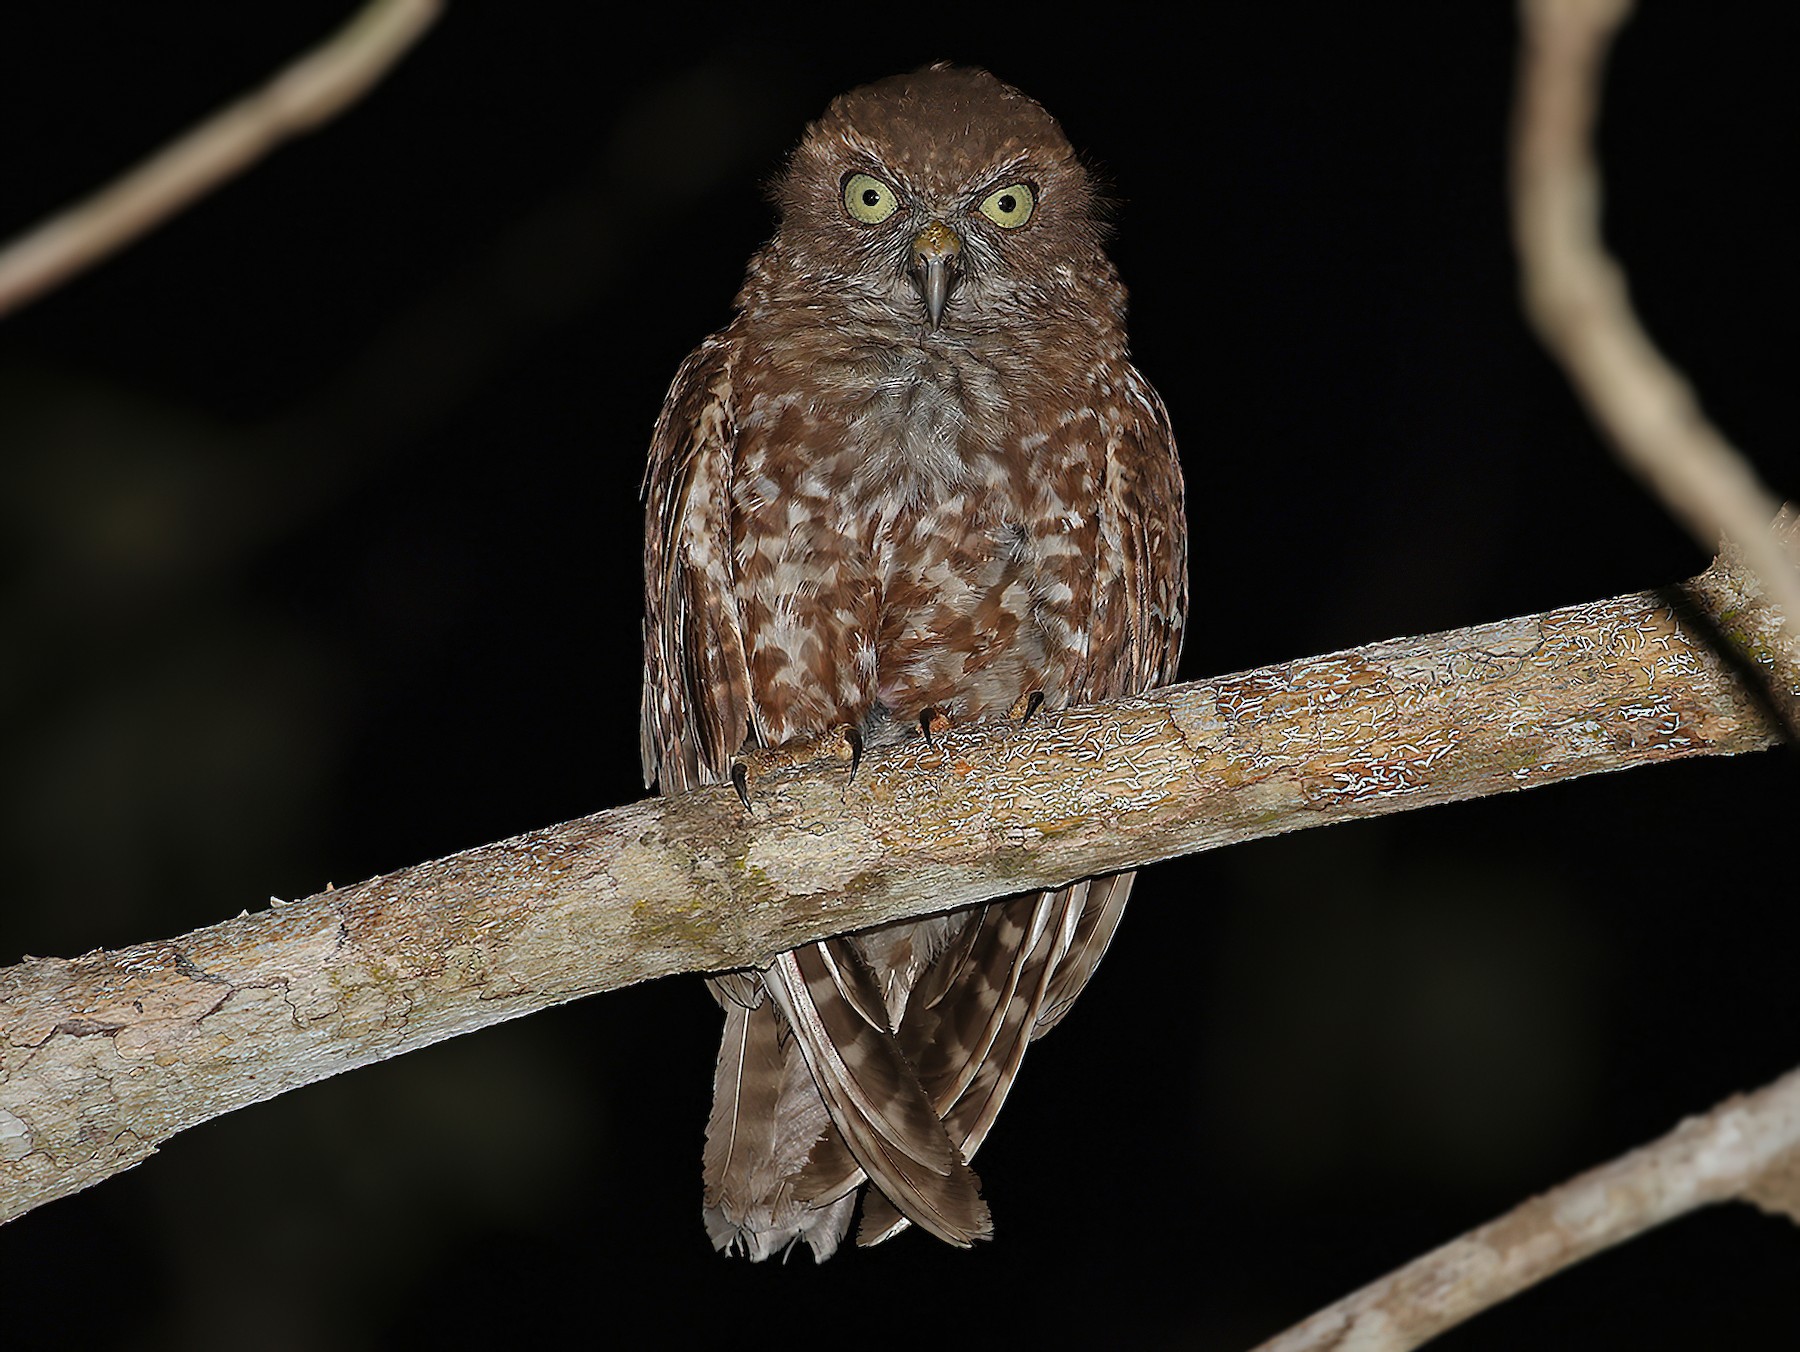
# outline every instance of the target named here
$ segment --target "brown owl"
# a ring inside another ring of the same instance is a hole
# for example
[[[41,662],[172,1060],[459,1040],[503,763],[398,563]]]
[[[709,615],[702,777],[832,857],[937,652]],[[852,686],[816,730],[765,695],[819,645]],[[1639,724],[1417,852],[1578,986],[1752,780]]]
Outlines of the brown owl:
[[[1135,693],[1174,677],[1187,599],[1181,471],[1163,404],[1127,358],[1124,291],[1106,254],[1092,184],[1056,121],[1036,103],[983,71],[936,66],[843,94],[807,132],[776,187],[780,228],[751,262],[734,319],[683,362],[656,425],[648,468],[643,769],[667,793],[726,780],[745,751],[846,729],[854,745],[889,745],[954,723]],[[704,1157],[706,1225],[716,1247],[761,1259],[803,1240],[821,1261],[839,1246],[859,1191],[865,1198],[859,1243],[878,1243],[911,1223],[958,1246],[992,1233],[970,1160],[990,1130],[1029,1042],[1058,1023],[1093,971],[1116,927],[1134,875],[1118,874],[785,952],[768,971],[729,974],[710,983],[726,1017]]]

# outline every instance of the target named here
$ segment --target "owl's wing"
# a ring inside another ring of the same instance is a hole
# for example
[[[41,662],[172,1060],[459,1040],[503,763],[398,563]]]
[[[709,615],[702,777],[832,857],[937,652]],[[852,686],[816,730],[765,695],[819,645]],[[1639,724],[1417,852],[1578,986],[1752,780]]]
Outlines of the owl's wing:
[[[1175,680],[1181,650],[1188,599],[1183,472],[1167,413],[1157,392],[1131,367],[1121,391],[1126,416],[1108,447],[1099,518],[1100,539],[1087,669],[1074,697],[1086,701],[1142,692]],[[1061,1020],[1096,968],[1112,937],[1136,875],[1129,872],[1092,880],[1077,933],[1050,982],[1031,1036],[1043,1036]]]
[[[723,780],[751,725],[751,685],[733,585],[735,565],[730,542],[731,468],[737,428],[733,414],[729,340],[715,335],[689,356],[679,369],[655,427],[644,486],[647,508],[644,641],[645,665],[641,720],[641,751],[646,786],[658,783],[665,794]]]
[[[1098,521],[1100,534],[1087,665],[1072,696],[1078,703],[1138,693],[1175,679],[1187,611],[1186,534],[1181,467],[1166,410],[1155,390],[1129,367],[1119,411],[1125,415],[1108,444]]]
[[[987,906],[959,971],[940,975],[940,968],[927,973],[910,1002],[901,1038],[953,1139],[970,1159],[985,1139],[1041,1017],[1049,991],[1077,941],[1093,886],[1109,886],[1112,880],[1102,878]]]
[[[654,429],[644,484],[646,502],[644,672],[641,712],[641,752],[645,784],[671,794],[723,779],[751,724],[751,686],[735,598],[729,518],[736,426],[733,414],[729,341],[716,335],[691,354],[678,370]],[[774,1152],[775,1104],[783,1089],[774,1012],[763,1003],[761,984],[752,974],[728,973],[708,981],[709,988],[727,1013],[706,1155],[708,1206],[740,1213],[764,1190],[755,1173]]]
[[[921,980],[899,1035],[967,1158],[974,1154],[1006,1093],[1024,1043],[1059,1023],[1097,966],[1119,921],[1135,875],[1126,872],[988,907]],[[1086,667],[1075,684],[1074,699],[1084,702],[1143,691],[1172,680],[1178,663],[1187,602],[1186,535],[1181,468],[1167,413],[1153,389],[1129,367],[1121,404],[1103,424],[1114,429],[1107,445],[1097,519],[1097,569],[1093,583]]]
[[[880,988],[851,943],[835,938],[778,955],[766,978],[767,991],[786,1019],[839,1134],[836,1142],[822,1143],[842,1176],[837,1186],[819,1197],[818,1147],[798,1183],[818,1204],[854,1178],[846,1153],[899,1212],[942,1240],[961,1247],[991,1235],[991,1220],[976,1178],[886,1025]]]
[[[1100,960],[1122,913],[1135,873],[1122,873],[1085,880],[1066,888],[989,905],[973,933],[960,976],[949,979],[954,998],[931,1001],[927,985],[938,972],[929,973],[909,1006],[901,1037],[963,1158],[971,1160],[991,1128],[1011,1088],[1027,1046],[1059,1022]],[[904,1229],[905,1217],[883,1197],[869,1194],[857,1238],[863,1246],[879,1243]]]

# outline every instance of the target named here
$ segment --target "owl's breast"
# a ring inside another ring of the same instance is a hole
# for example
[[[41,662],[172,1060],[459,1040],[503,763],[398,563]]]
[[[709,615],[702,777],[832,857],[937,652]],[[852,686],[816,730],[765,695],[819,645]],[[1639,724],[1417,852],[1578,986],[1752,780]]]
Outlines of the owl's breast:
[[[875,543],[880,600],[875,641],[875,696],[880,704],[909,717],[928,706],[946,709],[961,717],[981,717],[1005,711],[1023,695],[1053,682],[1049,668],[1054,645],[1042,607],[1055,581],[1021,502],[1009,493],[959,493],[899,512]]]
[[[757,380],[739,416],[739,461],[735,497],[739,578],[753,650],[779,651],[781,672],[811,671],[814,691],[831,693],[807,723],[871,720],[878,741],[885,718],[904,731],[926,705],[944,708],[960,718],[998,714],[1036,690],[1054,705],[1065,702],[1082,654],[1094,548],[1092,513],[1077,507],[1097,491],[1097,440],[1044,433],[1040,420],[1022,425],[1018,413],[1042,387],[965,344],[914,341],[846,342],[829,351],[813,350],[803,380]]]
[[[917,342],[867,349],[851,358],[855,375],[845,382],[839,405],[845,429],[844,449],[854,460],[852,491],[858,498],[891,495],[922,502],[971,482],[985,459],[1004,445],[1010,420],[1010,402],[1003,373],[978,354],[945,344]]]
[[[775,430],[768,425],[795,404],[804,407],[816,433],[791,449],[844,474],[851,494],[863,500],[891,493],[912,499],[966,481],[984,453],[1004,445],[1015,420],[1015,398],[1026,357],[1015,345],[989,337],[981,342],[890,325],[846,321],[786,330],[780,342],[761,345],[746,364],[753,387],[744,409],[743,427],[754,435]],[[792,420],[776,435],[791,444]]]

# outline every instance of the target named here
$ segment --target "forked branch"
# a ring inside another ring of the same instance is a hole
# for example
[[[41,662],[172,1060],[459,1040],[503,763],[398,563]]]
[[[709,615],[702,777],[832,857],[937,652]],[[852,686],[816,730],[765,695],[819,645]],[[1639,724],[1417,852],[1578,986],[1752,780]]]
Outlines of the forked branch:
[[[1612,38],[1633,7],[1630,0],[1521,0],[1521,63],[1513,138],[1513,216],[1527,313],[1619,456],[1699,540],[1709,544],[1723,533],[1743,552],[1740,586],[1772,602],[1755,613],[1756,635],[1738,634],[1742,647],[1790,646],[1800,627],[1800,586],[1794,530],[1762,531],[1775,503],[1747,461],[1702,414],[1692,389],[1656,348],[1634,313],[1622,270],[1603,245],[1600,228],[1601,185],[1592,143],[1601,100],[1601,71]],[[1800,1221],[1800,1077],[1800,1070],[1753,1094],[1729,1101],[1657,1141],[1527,1202],[1503,1217],[1426,1254],[1263,1345],[1259,1352],[1404,1352],[1588,1256],[1702,1205],[1739,1198]],[[1774,699],[1790,729],[1800,729],[1800,693],[1790,675],[1775,683]],[[1729,628],[1747,613],[1727,604],[1714,611]],[[1785,613],[1785,632],[1771,617]]]

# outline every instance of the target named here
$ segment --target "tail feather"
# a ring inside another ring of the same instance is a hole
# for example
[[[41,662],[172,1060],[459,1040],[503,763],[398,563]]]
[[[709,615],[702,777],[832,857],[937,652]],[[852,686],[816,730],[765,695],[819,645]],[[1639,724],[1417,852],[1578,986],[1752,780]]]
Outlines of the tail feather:
[[[1068,954],[1057,970],[1044,1009],[1038,1019],[1033,1038],[1043,1037],[1061,1021],[1096,969],[1110,944],[1132,889],[1136,874],[1132,871],[1102,876],[1088,880],[1088,895]]]
[[[777,1104],[782,1076],[782,1058],[774,1010],[766,1001],[755,1009],[733,1002],[726,1002],[726,1025],[717,1062],[713,1104],[707,1127],[703,1161],[705,1207],[728,1215],[748,1214],[756,1202],[755,1174],[772,1153]]]
[[[969,1161],[983,1142],[1013,1084],[1027,1045],[1059,1022],[1094,972],[1119,922],[1134,876],[1126,872],[988,905],[970,913],[897,1001],[886,1000],[868,962],[893,960],[895,937],[865,961],[868,937],[830,940],[781,955],[772,971],[720,993],[727,1021],[706,1148],[707,1224],[715,1245],[762,1259],[805,1242],[820,1261],[834,1252],[847,1231],[858,1191],[865,1197],[857,1243],[876,1244],[914,1224],[955,1245],[990,1235],[991,1221]],[[899,1030],[889,1031],[890,1011],[898,1011]]]
[[[834,1125],[818,1136],[809,1152],[805,1166],[792,1183],[797,1194],[822,1199],[833,1199],[859,1186],[867,1177]]]
[[[804,1062],[758,982],[755,989],[762,1002],[754,1007],[723,999],[726,1016],[703,1160],[705,1183],[704,1219],[714,1247],[760,1261],[804,1241],[819,1262],[833,1254],[847,1231],[855,1198],[845,1188],[830,1196],[794,1190],[791,1179],[801,1170],[813,1140],[832,1128]]]
[[[860,1168],[915,1224],[951,1244],[964,1246],[991,1233],[991,1220],[974,1173],[960,1155],[890,1032],[866,1019],[858,1010],[882,1008],[878,988],[852,947],[840,940],[779,954],[767,977],[769,991],[789,1023],[834,1124]],[[855,1000],[845,998],[840,987],[845,982],[868,989]]]
[[[1095,968],[1117,922],[1130,881],[1118,888],[1109,876],[991,908],[983,920],[983,934],[968,948],[954,1000],[940,1000],[914,1022],[910,1008],[902,1043],[933,1069],[932,1100],[964,1158],[972,1159],[994,1122],[1016,1076],[1028,1043],[1057,1021]],[[865,1202],[857,1240],[860,1247],[881,1243],[906,1228],[909,1219],[885,1199],[871,1195]],[[975,1016],[981,1033],[973,1038],[954,1031]],[[994,919],[997,909],[1011,913]]]

